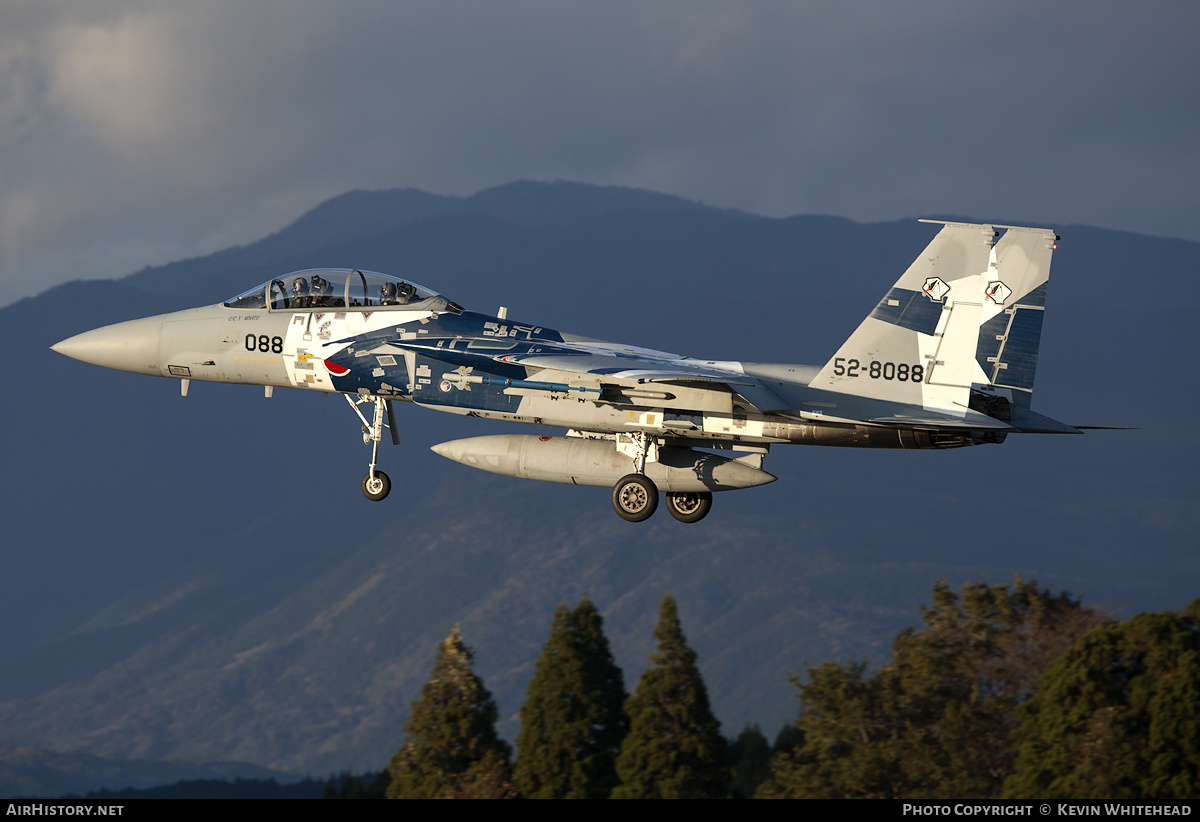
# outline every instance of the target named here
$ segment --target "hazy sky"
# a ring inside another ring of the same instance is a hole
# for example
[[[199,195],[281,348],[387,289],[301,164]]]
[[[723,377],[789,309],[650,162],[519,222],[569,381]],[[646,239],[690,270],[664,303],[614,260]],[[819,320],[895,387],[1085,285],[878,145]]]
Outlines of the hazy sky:
[[[458,196],[517,179],[561,179],[642,187],[772,216],[822,212],[867,221],[946,213],[1056,225],[1080,223],[1200,240],[1200,6],[1193,2],[773,2],[501,0],[400,2],[289,0],[154,2],[150,0],[3,0],[0,10],[0,305],[74,277],[108,277],[258,239],[327,198],[353,188],[413,187]]]

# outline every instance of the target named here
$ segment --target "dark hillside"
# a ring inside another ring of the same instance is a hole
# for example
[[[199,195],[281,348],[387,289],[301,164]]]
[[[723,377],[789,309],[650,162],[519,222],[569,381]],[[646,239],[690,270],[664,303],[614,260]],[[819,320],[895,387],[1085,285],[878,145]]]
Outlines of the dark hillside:
[[[477,473],[430,453],[434,442],[516,428],[401,407],[402,447],[382,452],[396,489],[386,503],[372,505],[358,491],[368,458],[356,420],[341,398],[194,382],[186,400],[175,382],[106,371],[57,356],[48,345],[90,327],[221,300],[274,275],[314,265],[363,267],[408,276],[466,305],[589,335],[712,358],[821,363],[849,333],[937,231],[914,221],[864,226],[833,217],[758,218],[635,190],[523,182],[458,199],[413,191],[353,192],[323,204],[288,229],[249,246],[147,270],[115,282],[72,283],[0,310],[0,338],[19,364],[0,400],[6,438],[0,493],[5,529],[0,564],[0,653],[0,742],[121,757],[239,760],[316,773],[379,768],[399,742],[400,726],[446,630],[460,621],[509,735],[554,606],[587,591],[603,613],[618,662],[631,683],[647,663],[657,603],[670,588],[727,733],[751,721],[774,730],[796,711],[787,673],[829,658],[879,658],[936,580],[1005,582],[1017,574],[1085,595],[1088,604],[1143,610],[1173,609],[1194,598],[1198,580],[1197,432],[1179,412],[1195,405],[1197,390],[1186,365],[1193,323],[1185,305],[1197,244],[1067,226],[1055,260],[1033,408],[1071,424],[1136,426],[1141,430],[1070,437],[1014,437],[1004,444],[942,453],[776,448],[765,466],[781,480],[762,489],[721,495],[704,524],[686,528],[662,515],[638,528],[615,518],[606,491],[526,482]]]

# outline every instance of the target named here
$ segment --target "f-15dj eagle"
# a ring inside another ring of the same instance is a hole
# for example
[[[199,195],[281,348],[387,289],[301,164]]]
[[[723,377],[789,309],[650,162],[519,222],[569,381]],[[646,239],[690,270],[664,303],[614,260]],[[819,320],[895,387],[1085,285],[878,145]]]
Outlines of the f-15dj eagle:
[[[376,465],[384,427],[398,445],[393,401],[403,400],[436,410],[568,430],[565,436],[507,434],[456,440],[432,446],[442,456],[489,472],[544,481],[611,487],[614,509],[628,521],[651,517],[664,490],[671,515],[683,522],[699,522],[711,508],[713,492],[752,487],[776,480],[761,467],[771,445],[791,443],[882,448],[950,448],[1003,441],[1009,433],[1080,433],[1077,429],[1036,413],[1030,408],[1051,258],[1058,237],[1051,230],[944,222],[939,233],[824,366],[701,360],[573,335],[529,323],[469,311],[422,285],[373,272],[347,269],[302,270],[261,284],[221,304],[111,325],[60,341],[53,350],[76,359],[114,369],[180,379],[185,395],[190,380],[256,384],[343,393],[360,420],[373,455],[361,489],[370,500],[384,499],[391,481]]]

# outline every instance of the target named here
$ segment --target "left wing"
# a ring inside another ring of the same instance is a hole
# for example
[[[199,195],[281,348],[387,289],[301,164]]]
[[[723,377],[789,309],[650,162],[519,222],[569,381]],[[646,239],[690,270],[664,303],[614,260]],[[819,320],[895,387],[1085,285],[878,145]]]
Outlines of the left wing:
[[[743,372],[739,364],[713,361],[701,361],[649,350],[588,343],[561,349],[551,354],[506,355],[495,358],[501,362],[520,365],[530,370],[530,377],[543,370],[582,374],[626,384],[646,385],[651,383],[674,384],[696,388],[725,389],[740,396],[750,405],[762,412],[786,410],[788,405],[757,378]]]

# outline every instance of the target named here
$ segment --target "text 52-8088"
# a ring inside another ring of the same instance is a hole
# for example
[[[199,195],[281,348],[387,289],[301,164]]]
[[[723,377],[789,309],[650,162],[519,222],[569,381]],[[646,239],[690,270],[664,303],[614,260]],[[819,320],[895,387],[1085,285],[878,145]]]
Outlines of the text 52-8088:
[[[835,376],[857,377],[864,376],[873,379],[920,382],[924,379],[924,367],[919,364],[910,365],[903,363],[898,364],[890,362],[870,361],[868,365],[863,365],[858,359],[837,357],[834,361],[834,372]]]

